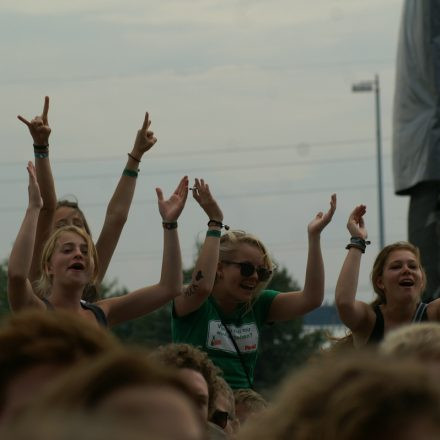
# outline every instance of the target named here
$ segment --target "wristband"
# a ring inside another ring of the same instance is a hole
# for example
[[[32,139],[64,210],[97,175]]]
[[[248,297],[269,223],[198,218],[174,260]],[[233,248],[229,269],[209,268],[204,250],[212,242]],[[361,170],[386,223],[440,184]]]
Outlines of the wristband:
[[[139,170],[135,171],[136,170],[132,170],[125,168],[123,171],[122,175],[130,177],[137,178]]]
[[[358,249],[363,253],[365,253],[366,246],[370,244],[372,242],[368,241],[367,241],[360,237],[351,237],[350,239],[350,243],[344,248],[347,249],[347,250],[353,247]]]
[[[178,223],[176,222],[164,222],[166,221],[162,222],[163,228],[169,230],[176,229],[178,227]]]
[[[48,149],[49,145],[50,144],[45,145],[41,145],[33,144],[34,149],[37,150],[44,150]]]
[[[138,163],[142,162],[141,161],[141,160],[137,158],[130,153],[127,153],[128,156],[132,159]]]
[[[206,237],[213,237],[220,238],[221,236],[221,230],[208,230],[206,234]]]
[[[42,152],[34,151],[34,154],[35,158],[39,159],[43,159],[48,157],[49,155],[48,151],[44,152]]]
[[[229,226],[224,224],[220,221],[214,220],[215,219],[210,219],[207,224],[209,228],[209,226],[216,226],[220,228],[225,228],[225,230],[229,230],[230,228]]]

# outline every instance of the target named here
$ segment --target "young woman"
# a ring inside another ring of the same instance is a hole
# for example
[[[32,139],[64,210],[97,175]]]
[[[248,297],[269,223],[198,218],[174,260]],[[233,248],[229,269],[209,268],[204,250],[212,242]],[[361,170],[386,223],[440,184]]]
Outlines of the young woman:
[[[34,147],[36,172],[43,201],[43,206],[40,211],[35,241],[34,252],[29,275],[29,279],[34,283],[41,276],[40,263],[43,247],[54,229],[67,225],[75,225],[85,230],[90,236],[90,230],[84,215],[76,202],[64,200],[57,202],[55,187],[49,159],[49,138],[51,131],[48,121],[49,97],[46,96],[42,115],[36,117],[30,121],[21,116],[17,116],[28,128],[33,139]],[[96,278],[96,286],[88,286],[83,298],[96,300],[96,288],[104,277],[126,221],[135,190],[137,177],[139,170],[138,168],[144,153],[154,146],[157,140],[153,132],[149,130],[151,122],[148,113],[146,113],[143,125],[137,134],[132,151],[128,155],[127,163],[117,186],[107,208],[104,224],[96,244],[99,261],[98,274]]]
[[[97,323],[111,326],[146,314],[160,307],[180,294],[182,289],[182,271],[180,250],[177,229],[177,220],[185,204],[188,190],[188,180],[185,176],[169,199],[165,200],[160,188],[156,188],[159,210],[163,221],[164,235],[164,246],[161,278],[157,284],[137,290],[127,295],[101,300],[92,305],[81,300],[82,294],[87,285],[94,283],[99,274],[97,252],[89,235],[82,229],[75,226],[65,226],[55,231],[46,243],[42,256],[41,277],[38,283],[38,295],[34,293],[34,289],[29,279],[30,268],[39,214],[43,204],[33,163],[29,162],[28,166],[29,180],[29,204],[22,224],[10,255],[8,267],[8,297],[12,311],[34,307],[43,308],[67,309]]]
[[[371,275],[372,284],[377,297],[371,305],[355,299],[361,259],[366,247],[367,231],[365,227],[364,216],[366,212],[366,205],[359,205],[353,210],[348,220],[347,227],[351,235],[351,240],[347,246],[348,252],[339,276],[336,288],[336,304],[341,320],[350,329],[354,347],[359,347],[382,340],[385,333],[394,328],[413,321],[440,321],[440,301],[436,300],[428,304],[421,303],[421,298],[426,282],[426,277],[420,262],[419,249],[407,242],[398,242],[387,246],[380,252],[375,261]]]
[[[242,231],[230,231],[221,236],[223,215],[204,180],[196,179],[193,189],[193,196],[208,216],[209,220],[207,235],[194,269],[191,284],[185,288],[184,294],[174,299],[172,327],[174,341],[190,343],[200,347],[207,352],[215,364],[223,370],[225,378],[232,388],[252,388],[254,372],[257,356],[260,329],[266,323],[277,321],[289,320],[302,315],[320,306],[324,296],[324,268],[320,245],[320,233],[330,221],[336,208],[336,196],[332,195],[329,211],[324,214],[320,211],[308,226],[309,249],[304,289],[300,291],[282,293],[264,289],[268,283],[273,271],[273,265],[265,247],[259,239]]]

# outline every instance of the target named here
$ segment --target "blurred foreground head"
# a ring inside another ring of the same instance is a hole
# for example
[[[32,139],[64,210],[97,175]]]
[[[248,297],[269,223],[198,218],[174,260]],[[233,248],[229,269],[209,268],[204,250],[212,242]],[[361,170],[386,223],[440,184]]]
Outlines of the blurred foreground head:
[[[249,421],[239,436],[239,440],[350,440],[388,439],[399,440],[432,440],[440,438],[440,388],[423,367],[410,360],[395,359],[374,353],[358,353],[339,357],[331,356],[320,358],[309,364],[283,384],[281,391],[274,404],[256,420]]]
[[[29,310],[12,315],[3,321],[0,327],[0,424],[16,414],[29,399],[43,390],[55,377],[83,361],[119,346],[117,342],[108,332],[89,323],[84,319],[66,311]]]
[[[28,433],[32,434],[38,421],[47,418],[52,414],[57,414],[60,420],[69,419],[73,413],[82,416],[98,417],[104,423],[137,435],[141,434],[146,438],[169,440],[205,440],[205,425],[196,411],[195,398],[184,382],[173,369],[168,369],[148,358],[145,352],[138,350],[127,350],[122,348],[102,355],[95,359],[83,364],[68,374],[61,376],[46,389],[44,394],[30,402],[20,421],[20,427],[28,426]],[[83,428],[84,432],[89,428],[86,423]]]

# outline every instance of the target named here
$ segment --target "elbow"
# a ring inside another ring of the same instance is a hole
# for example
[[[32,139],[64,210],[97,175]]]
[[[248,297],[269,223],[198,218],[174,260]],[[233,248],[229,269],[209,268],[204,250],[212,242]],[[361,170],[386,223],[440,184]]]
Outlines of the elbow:
[[[122,229],[126,222],[128,218],[128,214],[129,213],[124,210],[108,208],[106,215],[106,221],[110,223],[115,227],[120,228]]]

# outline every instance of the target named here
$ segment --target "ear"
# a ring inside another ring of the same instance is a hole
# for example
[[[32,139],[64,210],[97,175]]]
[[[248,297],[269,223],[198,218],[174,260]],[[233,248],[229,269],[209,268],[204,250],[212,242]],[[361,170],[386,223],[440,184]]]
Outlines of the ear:
[[[384,286],[382,276],[379,276],[377,279],[376,283],[377,287],[383,291],[384,290]]]
[[[220,262],[218,262],[216,274],[216,281],[222,279],[224,275],[223,273],[224,265]]]

